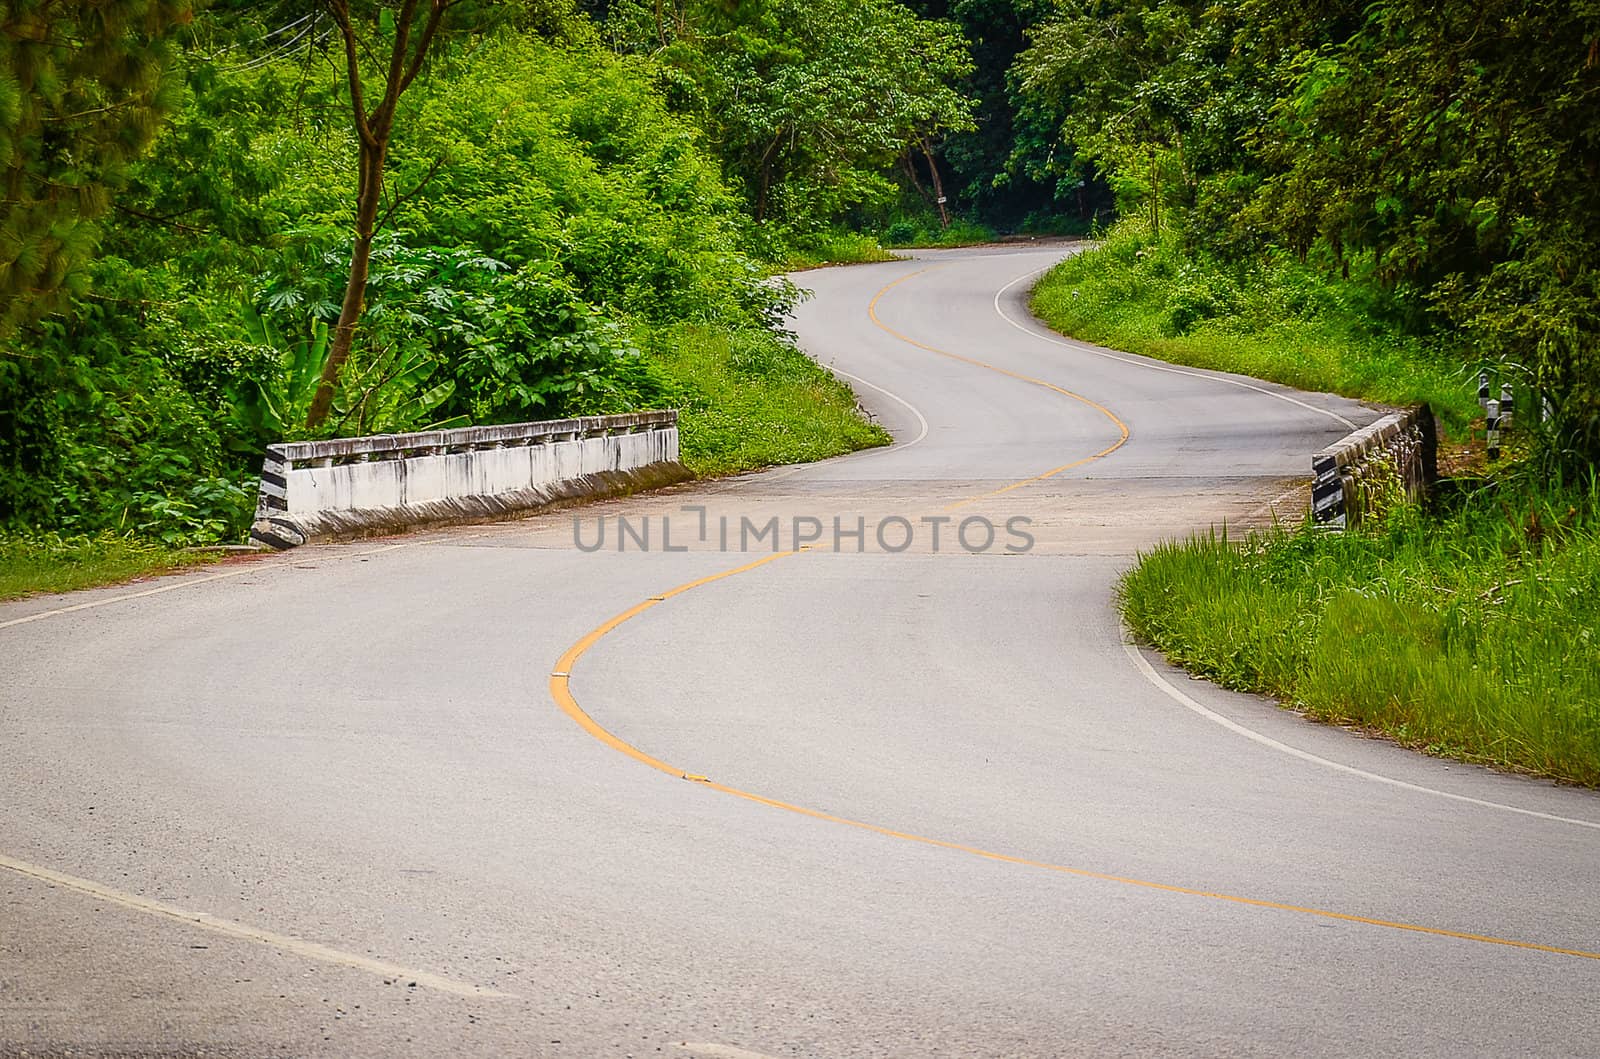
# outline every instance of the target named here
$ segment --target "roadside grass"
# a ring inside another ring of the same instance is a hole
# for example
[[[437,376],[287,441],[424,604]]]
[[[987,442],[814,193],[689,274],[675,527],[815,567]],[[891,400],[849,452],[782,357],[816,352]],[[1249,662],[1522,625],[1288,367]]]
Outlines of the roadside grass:
[[[1511,483],[1483,487],[1434,515],[1402,507],[1376,528],[1342,533],[1282,527],[1235,542],[1217,534],[1156,547],[1125,575],[1118,592],[1129,628],[1174,662],[1231,688],[1272,694],[1322,720],[1375,730],[1417,750],[1590,786],[1600,785],[1600,485],[1561,491]]]
[[[790,238],[778,258],[774,272],[789,272],[838,265],[883,262],[901,259],[896,250],[969,246],[993,242],[998,237],[992,228],[961,218],[953,219],[948,227],[942,227],[934,215],[894,221],[877,233],[837,229]]]
[[[656,331],[651,340],[651,353],[670,380],[680,412],[681,450],[685,463],[700,476],[724,475],[778,464],[816,460],[889,443],[888,433],[862,416],[851,390],[789,342],[770,332],[754,330],[732,332],[702,325],[682,324]]]
[[[788,247],[776,272],[796,271],[833,265],[880,262],[896,260],[899,256],[881,246],[876,236],[845,230],[830,230],[794,239]]]
[[[209,561],[205,555],[178,550],[129,535],[63,536],[53,533],[0,534],[0,601],[42,593],[58,593],[127,581]]]
[[[1054,329],[1084,340],[1185,365],[1248,375],[1300,388],[1396,405],[1427,402],[1451,429],[1459,432],[1479,413],[1474,391],[1459,360],[1421,338],[1399,333],[1376,317],[1358,286],[1333,280],[1288,258],[1275,258],[1247,269],[1188,259],[1172,237],[1157,241],[1136,221],[1122,221],[1094,247],[1064,261],[1042,277],[1033,294],[1033,311]]]

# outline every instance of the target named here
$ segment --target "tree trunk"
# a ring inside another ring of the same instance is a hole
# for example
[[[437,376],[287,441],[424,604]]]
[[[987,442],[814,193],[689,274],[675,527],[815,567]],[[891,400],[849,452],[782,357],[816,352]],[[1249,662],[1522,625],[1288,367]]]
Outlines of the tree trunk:
[[[364,310],[364,296],[369,272],[370,256],[382,194],[383,174],[386,161],[387,134],[374,147],[363,143],[360,148],[357,214],[348,280],[339,316],[317,390],[307,414],[306,427],[314,430],[326,421],[331,411],[340,373],[351,352],[357,324]]]
[[[915,157],[909,148],[902,154],[902,159],[905,170],[917,194],[931,204],[934,196],[924,188],[915,168]]]
[[[1160,207],[1160,176],[1156,150],[1153,145],[1149,150],[1151,181],[1151,214],[1153,235],[1159,240],[1161,230]]]
[[[460,0],[427,0],[427,16],[413,47],[412,32],[424,0],[404,0],[386,33],[393,35],[382,99],[368,112],[360,59],[361,45],[354,27],[348,0],[323,0],[343,39],[352,117],[359,141],[358,192],[350,270],[339,317],[317,389],[306,417],[306,429],[315,429],[328,420],[342,369],[350,354],[356,329],[363,312],[372,244],[381,203],[387,152],[399,97],[421,72],[424,61],[449,9]]]
[[[919,144],[929,167],[934,193],[941,218],[942,228],[949,228],[949,216],[946,204],[947,200],[943,189],[941,177],[928,141],[925,137],[920,139]]]

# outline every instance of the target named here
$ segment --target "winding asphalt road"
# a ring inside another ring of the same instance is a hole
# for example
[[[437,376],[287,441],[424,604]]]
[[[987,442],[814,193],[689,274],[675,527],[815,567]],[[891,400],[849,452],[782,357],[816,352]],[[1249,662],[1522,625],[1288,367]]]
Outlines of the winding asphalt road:
[[[795,320],[806,349],[848,377],[900,444],[838,460],[656,493],[528,521],[296,552],[143,584],[0,606],[0,1053],[53,1055],[552,1056],[1582,1055],[1600,1048],[1600,802],[1591,794],[1414,756],[1187,678],[1123,642],[1110,594],[1135,549],[1167,536],[1296,509],[1309,452],[1379,413],[1353,402],[1148,362],[1047,335],[1025,312],[1027,278],[1068,251],[1057,247],[955,251],[799,277],[817,293]],[[651,549],[616,549],[616,516],[653,532]],[[738,541],[776,516],[781,540]]]

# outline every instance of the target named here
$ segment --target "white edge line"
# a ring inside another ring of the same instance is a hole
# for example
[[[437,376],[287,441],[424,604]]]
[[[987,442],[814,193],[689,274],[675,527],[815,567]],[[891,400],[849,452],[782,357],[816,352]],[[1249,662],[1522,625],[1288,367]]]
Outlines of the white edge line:
[[[1010,282],[996,292],[993,301],[994,310],[1002,319],[1016,329],[1037,339],[1077,351],[1152,370],[1218,382],[1259,393],[1297,406],[1308,411],[1331,418],[1353,431],[1359,428],[1358,424],[1335,412],[1312,405],[1282,393],[1219,374],[1185,369],[1153,362],[1147,358],[1117,354],[1082,342],[1042,333],[1019,322],[1005,312],[1001,305],[1001,298],[1018,284],[1054,267],[1050,265],[1025,274]]]
[[[159,917],[180,921],[210,932],[260,944],[311,960],[364,971],[461,997],[515,999],[513,995],[332,948],[324,945],[189,910],[121,891],[63,873],[0,855],[0,867],[51,885],[74,890],[122,907]]]
[[[167,584],[136,592],[98,599],[26,615],[0,622],[0,630],[56,616],[95,608],[119,602],[146,597],[214,581],[240,576],[247,572],[258,572],[247,565],[234,570],[197,578],[191,577],[177,579]]]
[[[815,361],[825,370],[835,375],[842,376],[883,394],[908,409],[919,422],[919,431],[915,438],[903,443],[897,440],[887,449],[868,449],[842,454],[831,459],[840,460],[901,452],[924,440],[929,432],[929,424],[920,410],[896,393],[845,370]],[[814,461],[759,472],[763,481],[769,482],[785,478],[822,465],[831,461]]]
[[[682,1042],[677,1047],[688,1054],[706,1059],[776,1059],[776,1057],[731,1045],[711,1043]]]
[[[1324,758],[1263,735],[1215,712],[1178,689],[1160,675],[1131,641],[1124,640],[1124,649],[1146,680],[1180,705],[1206,719],[1257,743],[1294,757],[1351,775],[1409,791],[1554,822],[1600,830],[1600,822],[1577,819],[1438,790],[1370,772]],[[1040,340],[1097,356],[1154,370],[1220,382],[1263,394],[1331,418],[1354,430],[1358,424],[1329,410],[1316,407],[1283,394],[1221,375],[1187,370],[1103,350],[1088,344],[1041,333],[1020,323],[1006,313],[1001,304],[1002,297],[1014,287],[1051,267],[1024,274],[1005,285],[994,295],[993,306],[997,315],[1014,328]]]
[[[903,406],[914,415],[919,425],[919,432],[912,440],[894,446],[902,451],[922,442],[929,434],[929,425],[922,412],[908,401],[891,391],[852,373],[828,364],[825,368],[834,374],[843,376],[880,393]]]
[[[1147,681],[1181,706],[1218,725],[1259,744],[1296,758],[1354,776],[1412,792],[1559,823],[1600,830],[1600,822],[1567,817],[1443,791],[1370,772],[1334,761],[1286,744],[1248,728],[1210,709],[1172,685],[1150,663],[1134,643],[1124,638],[1124,650]]]
[[[173,578],[169,583],[135,592],[126,593],[30,614],[0,622],[0,630],[70,613],[93,609],[121,602],[148,597],[202,584],[264,571],[280,564],[268,564],[260,567],[254,562],[245,562],[235,569],[200,577],[184,577],[180,575],[164,575]],[[424,544],[430,541],[419,540],[394,544],[333,557],[338,558],[357,558]],[[273,553],[280,557],[293,552]]]

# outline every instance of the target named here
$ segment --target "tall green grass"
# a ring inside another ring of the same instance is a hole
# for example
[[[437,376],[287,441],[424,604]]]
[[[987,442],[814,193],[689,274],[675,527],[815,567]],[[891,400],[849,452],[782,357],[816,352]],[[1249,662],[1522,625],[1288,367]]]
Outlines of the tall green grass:
[[[1600,488],[1592,481],[1582,490],[1543,489],[1514,483],[1482,489],[1442,515],[1401,508],[1375,528],[1338,534],[1310,528],[1277,529],[1234,542],[1217,535],[1157,547],[1125,576],[1119,594],[1131,630],[1179,664],[1230,687],[1277,695],[1320,719],[1379,730],[1406,745],[1461,759],[1541,774],[1589,786],[1600,785]]]
[[[776,271],[790,271],[834,265],[881,262],[895,260],[897,255],[883,247],[877,238],[869,234],[843,230],[829,230],[809,235],[793,237],[777,258],[781,263]]]
[[[128,535],[107,533],[91,536],[64,536],[54,533],[20,533],[0,534],[0,601],[40,593],[59,593],[168,572],[179,567],[205,561],[205,557]]]
[[[783,463],[812,461],[890,442],[887,433],[861,416],[852,390],[789,343],[770,332],[752,329],[737,331],[685,323],[658,331],[651,340],[652,357],[668,376],[672,402],[680,411],[681,450],[686,464],[699,475],[722,475]]]
[[[1330,392],[1392,405],[1428,402],[1445,422],[1458,430],[1478,414],[1474,389],[1468,384],[1462,363],[1433,341],[1402,333],[1384,321],[1365,287],[1335,280],[1290,259],[1271,255],[1251,265],[1230,265],[1186,255],[1173,235],[1154,240],[1138,221],[1121,221],[1093,248],[1064,261],[1041,279],[1033,294],[1033,310],[1053,328],[1081,339],[1186,365],[1250,375],[1307,390]]]

